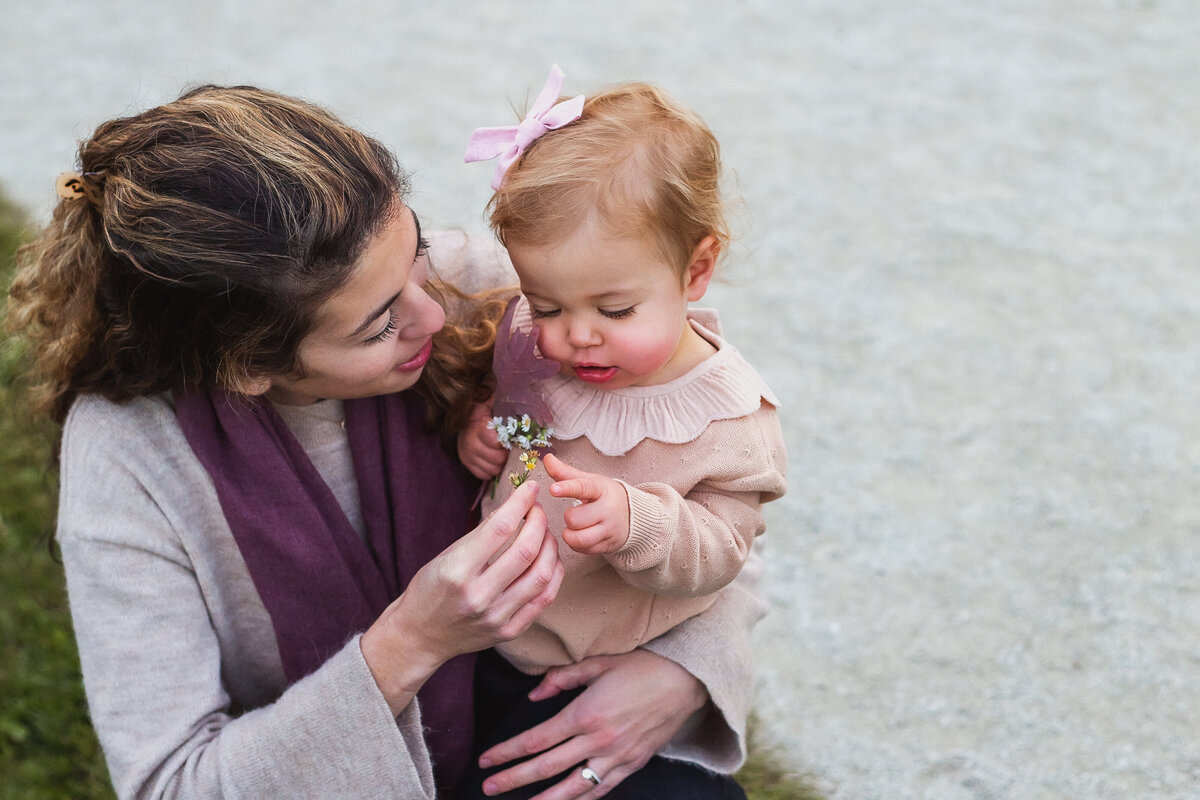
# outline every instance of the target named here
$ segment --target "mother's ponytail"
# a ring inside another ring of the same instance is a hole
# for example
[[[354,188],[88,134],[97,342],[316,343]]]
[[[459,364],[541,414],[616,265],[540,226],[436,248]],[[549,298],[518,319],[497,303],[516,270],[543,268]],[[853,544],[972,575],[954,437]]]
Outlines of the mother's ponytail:
[[[34,408],[61,423],[70,400],[68,389],[76,372],[103,333],[96,304],[100,276],[112,259],[102,233],[102,196],[96,204],[86,197],[60,200],[48,225],[36,239],[18,249],[16,256],[17,271],[10,289],[6,321],[9,328],[25,336],[35,357],[32,378]]]

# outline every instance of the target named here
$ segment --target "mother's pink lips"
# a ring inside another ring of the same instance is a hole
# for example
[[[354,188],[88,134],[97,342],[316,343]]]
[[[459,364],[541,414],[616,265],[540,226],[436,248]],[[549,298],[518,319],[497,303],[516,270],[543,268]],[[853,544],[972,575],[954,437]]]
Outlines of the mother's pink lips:
[[[399,372],[412,372],[420,369],[426,364],[430,357],[432,349],[432,340],[431,338],[413,358],[395,367],[395,370]]]

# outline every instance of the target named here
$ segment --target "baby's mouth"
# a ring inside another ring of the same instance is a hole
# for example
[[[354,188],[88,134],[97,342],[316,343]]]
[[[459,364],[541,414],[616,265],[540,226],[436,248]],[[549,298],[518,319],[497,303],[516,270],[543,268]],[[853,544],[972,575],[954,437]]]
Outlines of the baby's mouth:
[[[613,366],[585,365],[580,364],[573,367],[573,371],[580,380],[591,383],[603,383],[612,379],[617,374],[617,368]]]

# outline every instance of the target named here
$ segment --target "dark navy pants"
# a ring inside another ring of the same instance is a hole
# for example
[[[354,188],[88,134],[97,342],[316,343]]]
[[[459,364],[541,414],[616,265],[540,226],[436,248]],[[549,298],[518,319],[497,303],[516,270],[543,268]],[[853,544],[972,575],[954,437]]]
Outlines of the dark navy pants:
[[[485,800],[481,784],[487,776],[508,767],[511,763],[485,770],[477,766],[478,755],[488,748],[549,719],[583,691],[578,689],[535,703],[528,700],[527,693],[540,682],[540,677],[523,675],[492,650],[480,653],[476,668],[476,744],[470,764],[459,789],[456,800]],[[614,800],[747,800],[744,791],[731,777],[712,773],[694,764],[666,759],[655,756],[638,772],[629,776],[605,796]],[[567,772],[553,778],[497,796],[509,800],[528,799],[564,778]]]

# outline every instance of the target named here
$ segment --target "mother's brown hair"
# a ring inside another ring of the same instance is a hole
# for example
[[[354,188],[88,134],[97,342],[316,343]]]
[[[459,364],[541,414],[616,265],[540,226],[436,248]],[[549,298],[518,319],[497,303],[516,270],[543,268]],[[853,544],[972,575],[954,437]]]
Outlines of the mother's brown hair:
[[[18,270],[10,291],[8,323],[31,342],[35,360],[35,395],[39,407],[61,422],[76,394],[95,391],[117,402],[182,387],[245,389],[260,376],[298,371],[297,346],[311,329],[321,302],[342,285],[369,239],[383,227],[408,190],[408,178],[385,147],[312,104],[252,87],[203,86],[184,93],[178,100],[133,116],[105,122],[80,148],[79,159],[87,190],[83,198],[60,201],[43,233],[17,253]]]

